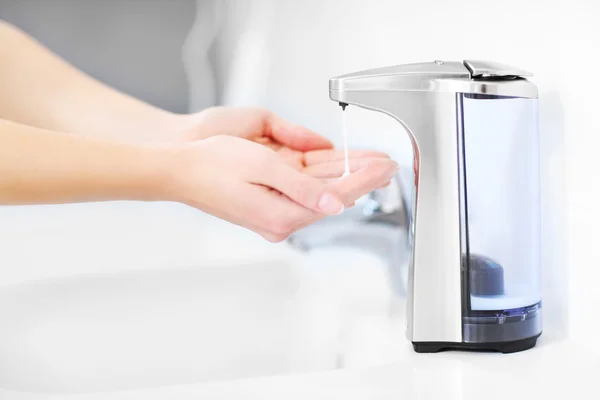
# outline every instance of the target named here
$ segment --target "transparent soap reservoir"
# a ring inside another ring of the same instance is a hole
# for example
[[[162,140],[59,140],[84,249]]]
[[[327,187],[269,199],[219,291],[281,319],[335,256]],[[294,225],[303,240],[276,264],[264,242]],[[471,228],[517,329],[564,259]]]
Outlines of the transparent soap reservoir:
[[[520,320],[535,316],[535,311],[541,307],[541,242],[538,113],[537,99],[463,94],[461,101],[463,150],[466,230],[463,251],[465,273],[462,278],[467,298],[467,314],[473,323],[488,319],[488,323],[504,323],[507,317],[514,317]]]

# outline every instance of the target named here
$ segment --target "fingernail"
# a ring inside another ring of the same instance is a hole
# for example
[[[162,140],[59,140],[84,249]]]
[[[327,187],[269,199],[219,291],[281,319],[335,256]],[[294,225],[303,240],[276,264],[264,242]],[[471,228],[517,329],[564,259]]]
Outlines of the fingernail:
[[[393,178],[399,169],[399,167],[397,164],[396,166],[390,167],[385,173],[385,177],[390,180]]]
[[[344,206],[343,202],[334,196],[328,193],[324,193],[320,198],[318,202],[318,206],[321,211],[326,214],[333,215],[337,215],[341,214],[344,210]]]

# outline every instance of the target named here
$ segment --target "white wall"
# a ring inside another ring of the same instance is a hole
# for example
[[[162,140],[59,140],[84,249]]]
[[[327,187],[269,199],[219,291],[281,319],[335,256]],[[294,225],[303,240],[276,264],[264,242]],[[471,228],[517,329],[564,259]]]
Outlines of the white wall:
[[[533,81],[539,85],[540,99],[543,195],[544,297],[546,331],[583,341],[593,339],[600,328],[600,319],[593,317],[594,306],[600,303],[600,291],[596,288],[600,273],[596,260],[597,236],[594,229],[600,221],[600,211],[596,208],[598,193],[595,177],[600,161],[597,152],[599,142],[598,101],[600,82],[594,75],[599,63],[600,28],[596,22],[600,9],[596,1],[576,0],[561,2],[551,0],[507,1],[491,4],[473,0],[449,1],[437,0],[415,1],[380,0],[376,1],[336,0],[284,1],[235,1],[224,11],[227,15],[221,45],[229,50],[221,52],[219,68],[224,69],[223,100],[226,104],[247,104],[267,106],[286,117],[315,129],[340,143],[340,108],[328,99],[328,80],[331,76],[379,66],[434,60],[488,59],[511,64],[534,72]],[[412,153],[407,139],[398,125],[388,117],[367,111],[348,108],[352,145],[383,148],[404,164],[410,165]]]

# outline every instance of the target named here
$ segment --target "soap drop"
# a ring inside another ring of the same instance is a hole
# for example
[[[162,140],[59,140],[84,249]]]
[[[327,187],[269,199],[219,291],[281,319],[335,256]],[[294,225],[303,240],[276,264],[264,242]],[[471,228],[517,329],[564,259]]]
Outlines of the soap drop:
[[[341,178],[350,175],[349,161],[348,152],[347,128],[346,123],[346,116],[345,112],[342,112],[342,132],[343,136],[344,154],[344,172]]]

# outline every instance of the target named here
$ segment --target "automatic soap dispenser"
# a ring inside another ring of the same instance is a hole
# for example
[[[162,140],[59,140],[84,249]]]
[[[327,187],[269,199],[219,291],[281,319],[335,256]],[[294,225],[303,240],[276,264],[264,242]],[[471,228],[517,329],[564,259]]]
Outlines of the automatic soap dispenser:
[[[410,229],[411,251],[408,276],[407,335],[416,352],[435,352],[446,349],[487,350],[508,353],[533,348],[542,331],[541,289],[539,153],[538,132],[538,88],[527,79],[530,73],[504,65],[483,61],[465,60],[464,62],[442,61],[400,65],[364,71],[332,78],[329,83],[330,98],[344,107],[352,105],[388,114],[402,124],[412,140],[415,160],[415,191]]]

